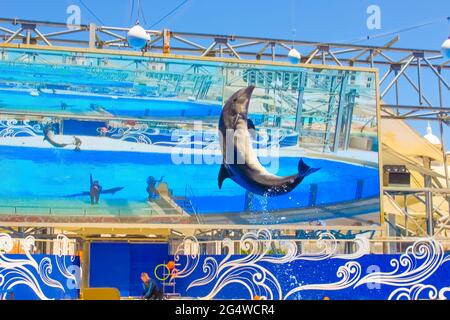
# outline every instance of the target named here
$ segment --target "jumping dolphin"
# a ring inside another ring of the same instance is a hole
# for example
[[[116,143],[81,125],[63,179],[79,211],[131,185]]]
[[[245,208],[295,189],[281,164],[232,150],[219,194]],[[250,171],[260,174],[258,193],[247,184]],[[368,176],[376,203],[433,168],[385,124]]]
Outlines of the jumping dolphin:
[[[64,143],[59,143],[54,140],[55,136],[53,131],[52,128],[52,124],[50,123],[45,126],[44,129],[43,134],[44,132],[44,141],[48,141],[49,143],[55,147],[61,148],[72,144]]]
[[[255,194],[267,196],[279,196],[287,193],[291,191],[301,183],[305,177],[319,170],[321,168],[311,168],[300,159],[298,165],[298,173],[290,176],[284,177],[275,176],[267,171],[260,163],[254,150],[253,151],[251,136],[249,129],[256,129],[253,123],[248,117],[248,109],[251,97],[254,87],[250,86],[235,93],[228,99],[222,111],[219,122],[219,133],[223,159],[223,163],[221,166],[218,177],[218,185],[220,190],[223,182],[226,178],[230,178],[245,189]]]

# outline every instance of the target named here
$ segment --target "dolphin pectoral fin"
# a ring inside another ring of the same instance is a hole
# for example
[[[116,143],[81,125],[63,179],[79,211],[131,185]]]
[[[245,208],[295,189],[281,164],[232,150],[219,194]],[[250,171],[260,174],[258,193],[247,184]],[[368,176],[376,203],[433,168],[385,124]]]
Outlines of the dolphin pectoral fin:
[[[221,188],[224,180],[230,177],[230,176],[224,164],[222,164],[219,172],[218,179],[218,186],[220,190]]]
[[[255,126],[252,120],[251,119],[247,119],[247,128],[250,129],[256,130]]]
[[[303,160],[304,159],[300,159],[298,165],[298,170],[299,176],[303,177],[303,178],[321,169],[322,168],[312,168],[306,164]]]
[[[254,139],[256,138],[256,129],[254,124],[252,120],[251,119],[247,119],[247,127],[249,131],[251,138]]]

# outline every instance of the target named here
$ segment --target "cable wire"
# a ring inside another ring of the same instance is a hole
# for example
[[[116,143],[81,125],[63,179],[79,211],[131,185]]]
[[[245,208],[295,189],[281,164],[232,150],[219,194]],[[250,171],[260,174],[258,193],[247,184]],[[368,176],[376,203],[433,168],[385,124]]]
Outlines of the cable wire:
[[[148,24],[143,10],[141,4],[140,0],[138,0],[138,18],[139,16],[139,12],[141,13],[144,23],[145,26],[149,25]]]
[[[445,20],[449,21],[450,23],[450,16],[445,16],[447,17],[442,17],[426,22],[415,25],[410,26],[392,31],[387,32],[373,35],[369,35],[363,38],[357,39],[350,42],[352,44],[375,39],[377,38],[381,38],[393,35],[396,35],[405,32],[417,29],[434,24],[441,22]]]
[[[105,25],[105,24],[90,8],[82,1],[84,0],[78,0],[81,5],[95,18],[99,23],[100,21],[100,24]]]
[[[134,11],[134,4],[135,0],[131,0],[131,5],[130,20],[129,18],[130,24],[132,23],[132,19]]]
[[[190,0],[184,0],[173,9],[161,18],[156,22],[151,25],[150,28],[152,28],[160,23],[174,13],[188,2]]]

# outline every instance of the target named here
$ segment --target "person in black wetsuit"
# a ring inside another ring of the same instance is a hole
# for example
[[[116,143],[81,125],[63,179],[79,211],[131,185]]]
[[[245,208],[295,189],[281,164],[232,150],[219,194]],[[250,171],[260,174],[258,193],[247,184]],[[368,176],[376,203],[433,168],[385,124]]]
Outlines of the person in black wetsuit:
[[[147,180],[147,190],[146,188],[148,195],[148,201],[152,201],[156,198],[157,194],[157,184],[161,183],[164,177],[163,175],[158,182],[153,176],[149,176]]]
[[[93,181],[92,174],[90,174],[90,195],[91,205],[98,204],[102,187],[97,180]]]
[[[143,299],[148,300],[152,300],[161,299],[161,295],[160,291],[159,291],[155,281],[151,278],[149,276],[146,272],[142,272],[141,274],[141,278],[143,289]]]

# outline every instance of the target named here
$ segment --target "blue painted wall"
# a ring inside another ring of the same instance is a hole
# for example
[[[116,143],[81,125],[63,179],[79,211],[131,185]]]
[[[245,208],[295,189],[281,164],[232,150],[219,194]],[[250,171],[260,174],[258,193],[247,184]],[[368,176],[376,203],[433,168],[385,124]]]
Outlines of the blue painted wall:
[[[225,256],[198,256],[199,261],[191,274],[184,278],[176,278],[176,291],[182,295],[197,298],[205,297],[219,287],[212,299],[252,299],[256,296],[267,296],[263,287],[267,286],[275,299],[321,300],[327,297],[333,300],[376,300],[397,299],[435,299],[441,295],[446,298],[450,298],[450,255],[435,256],[427,255],[422,259],[397,255],[376,255],[370,254],[351,260],[332,258],[321,259],[314,261],[296,260],[285,263],[274,263],[254,260],[241,263],[233,263],[244,256],[233,255],[220,269],[219,267]],[[367,283],[362,280],[375,272],[382,273]],[[210,279],[199,286],[187,287],[195,282],[206,278]],[[179,265],[181,270],[186,264],[186,256],[180,256]],[[271,281],[271,274],[278,281],[280,292]],[[291,290],[301,287],[306,289],[287,295]],[[207,278],[205,270],[212,271]],[[400,267],[395,271],[395,265]],[[403,261],[404,265],[397,263]],[[250,291],[244,284],[251,288]]]
[[[205,255],[179,256],[178,260],[168,254],[168,244],[93,243],[91,249],[91,287],[117,287],[123,296],[141,296],[140,272],[144,271],[153,276],[156,265],[172,260],[176,261],[176,292],[185,297],[219,299],[252,299],[256,296],[277,299],[321,300],[327,297],[334,300],[438,299],[450,299],[450,254],[437,242],[425,238],[406,248],[405,253],[392,255],[354,253],[350,254],[322,253],[316,255],[304,256],[293,251],[283,256],[266,255]]]
[[[79,270],[80,262],[78,257],[66,256],[46,255],[38,254],[29,256],[21,254],[0,254],[0,278],[4,277],[0,283],[0,299],[9,299],[11,290],[13,292],[15,300],[66,299],[77,299],[79,296],[80,274]],[[46,270],[46,276],[43,275]],[[72,279],[71,275],[75,276]]]
[[[157,265],[168,261],[168,244],[148,244],[110,243],[100,242],[91,244],[90,261],[90,287],[113,287],[119,289],[121,296],[140,296],[142,293],[142,288],[140,280],[140,276],[141,272],[146,272],[154,279],[154,270]]]

